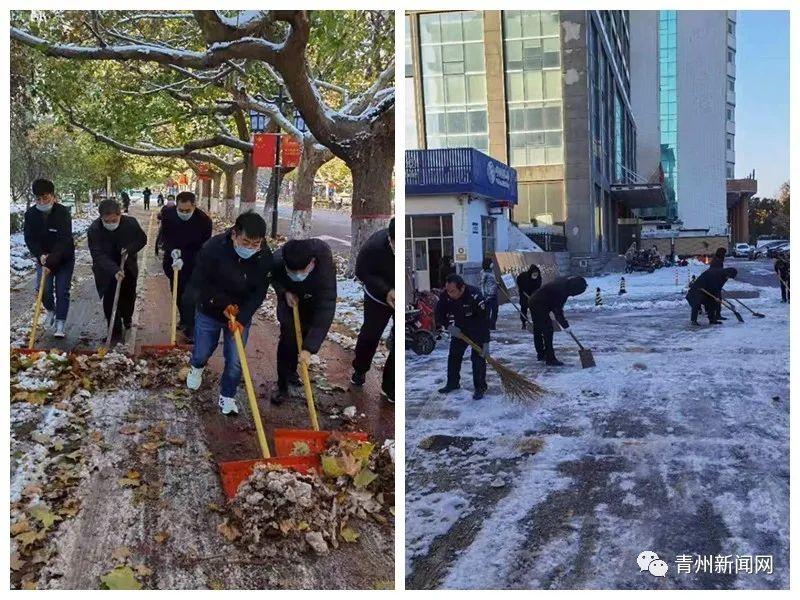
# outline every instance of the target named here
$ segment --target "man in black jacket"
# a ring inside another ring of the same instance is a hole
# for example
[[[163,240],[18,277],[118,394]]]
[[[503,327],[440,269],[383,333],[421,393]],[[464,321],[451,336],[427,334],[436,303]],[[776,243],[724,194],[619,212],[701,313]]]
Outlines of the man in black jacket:
[[[445,280],[445,288],[441,293],[435,309],[435,316],[437,327],[447,327],[451,321],[468,338],[486,350],[490,339],[490,324],[484,299],[477,288],[466,284],[461,276],[451,273]],[[465,341],[453,336],[450,341],[447,370],[447,383],[438,392],[445,394],[460,388],[460,376],[461,364],[468,345]],[[486,381],[486,360],[472,348],[471,359],[474,390],[473,399],[482,399],[488,388]]]
[[[337,296],[336,270],[330,247],[320,239],[290,240],[274,254],[273,284],[277,297],[277,316],[280,326],[280,334],[277,351],[278,390],[271,400],[274,404],[280,404],[288,398],[288,384],[301,385],[297,372],[298,360],[309,366],[312,353],[316,354],[325,338],[334,318]],[[298,350],[293,317],[293,308],[296,304],[299,309],[302,347]]]
[[[537,354],[537,360],[544,361],[549,366],[560,366],[564,364],[555,357],[553,342],[554,329],[550,315],[552,313],[562,329],[566,330],[570,327],[563,311],[564,306],[569,297],[581,295],[587,288],[587,281],[582,277],[571,277],[567,278],[558,278],[540,288],[529,300],[529,307],[533,316],[534,343]]]
[[[389,321],[394,315],[395,296],[394,271],[394,217],[386,228],[374,233],[361,248],[357,257],[355,271],[356,277],[364,285],[364,320],[357,339],[351,381],[353,385],[360,386],[364,384],[366,374],[370,367],[382,335]],[[382,381],[382,394],[389,402],[394,402],[394,363],[393,344],[392,344],[384,367]]]
[[[178,269],[178,279],[177,302],[180,313],[180,321],[179,328],[183,329],[190,337],[194,314],[194,307],[191,302],[183,303],[184,291],[194,269],[196,257],[205,242],[212,236],[212,221],[206,213],[196,206],[195,194],[185,191],[177,194],[177,202],[175,206],[163,208],[161,225],[155,251],[158,256],[159,246],[163,251],[163,269],[172,287],[174,269]]]
[[[531,264],[529,268],[518,275],[516,279],[519,297],[522,327],[524,330],[527,326],[528,303],[531,296],[540,288],[542,283],[541,272],[537,265]],[[533,315],[531,309],[531,320]]]
[[[263,302],[268,289],[273,263],[272,254],[264,238],[266,234],[266,223],[258,213],[246,212],[238,216],[233,227],[226,232],[212,237],[203,246],[197,257],[192,277],[186,293],[195,301],[194,345],[186,387],[193,390],[200,388],[204,368],[217,347],[221,331],[223,335],[224,367],[220,383],[219,407],[223,414],[239,413],[234,397],[243,374],[233,335],[234,327],[240,331],[243,343],[246,344],[253,315]],[[235,314],[237,322],[233,326],[229,321],[228,314]]]
[[[723,247],[719,247],[715,252],[710,263],[710,267],[720,269],[724,268],[724,261],[727,254],[727,250]]]
[[[136,288],[138,273],[137,254],[147,243],[147,236],[134,217],[122,215],[119,203],[112,199],[105,199],[99,205],[100,216],[89,227],[87,233],[88,244],[93,262],[92,268],[98,293],[102,299],[106,321],[110,324],[117,281],[121,281],[120,293],[114,328],[117,335],[122,333],[122,328],[131,329],[136,295]],[[122,250],[128,252],[124,267],[120,269]]]
[[[789,287],[788,287],[790,275],[790,255],[787,250],[779,255],[774,264],[774,270],[778,276],[780,285],[782,302],[785,303],[789,302],[790,298]]]
[[[144,210],[149,210],[150,206],[150,198],[152,193],[149,187],[145,187],[143,191],[143,204]]]
[[[33,182],[32,191],[37,203],[26,211],[24,226],[24,238],[29,251],[35,257],[37,265],[36,278],[36,293],[41,280],[42,268],[47,271],[42,303],[48,314],[47,321],[49,325],[55,324],[55,338],[65,337],[65,323],[69,308],[71,280],[74,268],[74,241],[72,235],[72,219],[69,209],[56,202],[54,184],[49,180],[39,179]]]
[[[722,289],[728,279],[735,279],[738,273],[735,268],[709,268],[698,276],[690,286],[686,299],[691,307],[691,325],[699,325],[697,320],[700,306],[704,308],[710,324],[721,324],[720,315],[721,310],[720,304],[716,299],[721,298]]]
[[[131,201],[129,196],[127,192],[122,190],[121,194],[121,198],[123,210],[126,215],[129,211],[130,201]]]

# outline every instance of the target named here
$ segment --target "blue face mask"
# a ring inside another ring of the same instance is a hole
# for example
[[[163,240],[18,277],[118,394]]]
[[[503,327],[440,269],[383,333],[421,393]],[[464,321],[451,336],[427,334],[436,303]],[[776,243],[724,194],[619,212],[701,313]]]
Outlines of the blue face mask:
[[[45,205],[36,203],[36,207],[37,209],[42,212],[47,213],[51,211],[53,206],[53,202]]]
[[[239,246],[234,246],[235,252],[236,250],[237,255],[244,259],[248,259],[258,252],[258,250]]]
[[[308,277],[309,273],[298,273],[287,270],[287,274],[289,278],[293,281],[298,282],[302,282]]]
[[[193,211],[186,213],[178,211],[177,210],[177,214],[180,219],[184,221],[188,221],[191,217],[192,216],[194,211]]]

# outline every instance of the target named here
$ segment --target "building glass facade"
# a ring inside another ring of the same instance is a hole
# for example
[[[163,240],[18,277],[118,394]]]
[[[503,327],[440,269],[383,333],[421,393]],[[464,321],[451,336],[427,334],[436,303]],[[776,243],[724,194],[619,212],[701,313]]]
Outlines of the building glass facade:
[[[483,35],[483,17],[481,12],[463,11],[419,15],[421,65],[426,141],[428,148],[459,147],[472,147],[484,152],[488,151],[488,134],[486,76]]]
[[[560,23],[558,11],[503,11],[503,33],[509,164],[513,166],[530,166],[563,164],[563,133]]]
[[[665,192],[668,200],[668,218],[677,217],[678,164],[677,123],[677,11],[660,11],[659,16],[659,102],[661,146],[661,162],[664,173]]]

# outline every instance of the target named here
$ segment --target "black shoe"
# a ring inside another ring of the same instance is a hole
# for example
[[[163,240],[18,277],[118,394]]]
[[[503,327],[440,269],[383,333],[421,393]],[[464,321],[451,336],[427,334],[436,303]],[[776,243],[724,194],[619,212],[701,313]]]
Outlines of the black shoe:
[[[540,355],[537,355],[537,361],[541,362],[546,360],[544,356]]]
[[[282,404],[290,398],[288,391],[288,389],[279,387],[276,393],[272,395],[270,400],[272,404],[277,406]]]
[[[709,321],[709,323],[713,325],[717,325],[722,324],[722,321],[714,320],[716,321]]]
[[[723,316],[719,316],[718,319],[719,320],[723,320],[721,321],[728,320],[728,318]]]
[[[360,387],[364,385],[365,381],[365,374],[357,371],[353,371],[350,381],[352,385]]]
[[[549,366],[564,366],[565,363],[562,362],[557,359],[554,358],[546,360],[546,365]]]
[[[700,324],[695,320],[696,321],[691,321],[691,325],[694,326],[700,326]]]
[[[451,386],[448,384],[438,390],[439,394],[446,394],[452,391],[460,389],[460,386]]]
[[[297,373],[294,373],[289,376],[288,380],[288,384],[296,387],[300,387],[303,385],[299,376]]]
[[[520,327],[524,330],[527,329],[527,324],[526,322],[522,322],[522,327]]]
[[[480,388],[475,390],[473,394],[473,398],[474,400],[478,400],[482,399],[485,395],[487,388]]]

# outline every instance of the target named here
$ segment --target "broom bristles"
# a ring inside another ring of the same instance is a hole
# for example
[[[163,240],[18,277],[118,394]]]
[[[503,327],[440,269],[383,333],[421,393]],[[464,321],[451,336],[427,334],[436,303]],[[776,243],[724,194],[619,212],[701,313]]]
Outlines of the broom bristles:
[[[518,401],[535,400],[542,396],[547,390],[535,383],[530,381],[492,357],[487,357],[487,361],[497,373],[500,378],[501,383],[504,393],[509,399]]]

